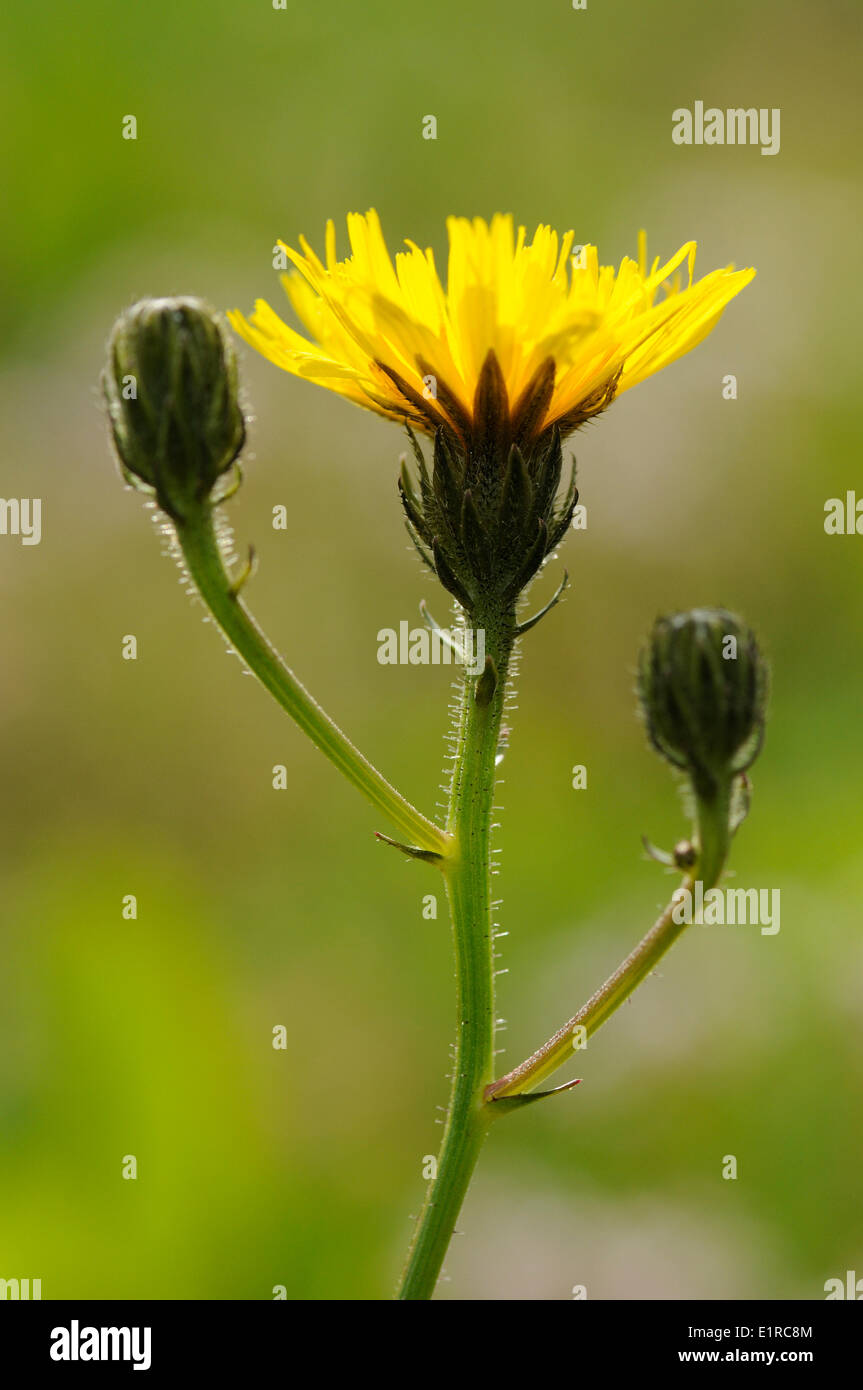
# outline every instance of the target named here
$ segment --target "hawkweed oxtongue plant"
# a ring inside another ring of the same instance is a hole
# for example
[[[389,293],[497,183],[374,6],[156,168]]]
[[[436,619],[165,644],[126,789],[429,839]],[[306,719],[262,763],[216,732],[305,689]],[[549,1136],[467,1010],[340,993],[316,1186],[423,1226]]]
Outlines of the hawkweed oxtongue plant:
[[[348,217],[351,256],[337,260],[334,225],[328,224],[323,262],[305,241],[282,250],[294,267],[283,280],[303,335],[260,300],[250,318],[231,312],[233,328],[275,364],[401,424],[408,431],[414,469],[403,458],[399,486],[408,529],[422,559],[454,601],[466,647],[470,629],[484,633],[485,669],[465,668],[454,733],[448,806],[443,826],[416,810],[359,752],[299,682],[255,622],[240,594],[252,561],[233,574],[229,535],[218,506],[239,483],[237,457],[244,438],[234,355],[220,319],[195,299],[144,301],[122,316],[114,330],[104,385],[112,431],[125,479],[153,497],[176,537],[188,574],[233,648],[318,747],[375,806],[399,838],[378,837],[444,875],[456,956],[457,1011],[452,1088],[435,1178],[428,1187],[398,1295],[406,1299],[430,1299],[484,1140],[494,1119],[575,1084],[536,1089],[572,1058],[574,1037],[590,1035],[636,987],[683,928],[666,912],[596,994],[533,1055],[502,1078],[494,1075],[494,982],[490,837],[501,724],[519,640],[552,607],[567,582],[539,614],[520,616],[526,588],[561,544],[576,506],[574,468],[564,464],[563,439],[620,395],[696,346],[755,272],[719,269],[694,282],[694,242],[648,267],[643,236],[637,260],[625,258],[617,270],[599,265],[596,249],[540,226],[530,242],[508,217],[450,221],[447,287],[438,278],[433,255],[412,243],[391,261],[375,212]],[[640,693],[650,740],[688,780],[693,821],[690,837],[656,858],[682,873],[684,884],[717,882],[746,803],[745,769],[755,756],[763,728],[766,676],[754,638],[737,618],[718,610],[698,610],[659,621],[641,662]]]

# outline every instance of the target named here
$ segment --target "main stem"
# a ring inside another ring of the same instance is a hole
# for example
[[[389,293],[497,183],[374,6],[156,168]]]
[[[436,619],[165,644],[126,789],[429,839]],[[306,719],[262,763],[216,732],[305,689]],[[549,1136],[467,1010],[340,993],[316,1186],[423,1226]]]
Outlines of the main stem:
[[[475,617],[475,630],[485,630],[485,651],[495,664],[498,682],[488,704],[476,702],[477,678],[465,672],[447,823],[453,842],[452,856],[443,864],[453,928],[457,987],[457,1023],[451,1093],[436,1175],[427,1192],[397,1297],[404,1300],[430,1300],[491,1120],[492,1108],[484,1102],[484,1093],[493,1076],[494,1032],[494,978],[492,933],[490,836],[495,785],[495,767],[508,672],[515,634],[515,612],[508,610]]]

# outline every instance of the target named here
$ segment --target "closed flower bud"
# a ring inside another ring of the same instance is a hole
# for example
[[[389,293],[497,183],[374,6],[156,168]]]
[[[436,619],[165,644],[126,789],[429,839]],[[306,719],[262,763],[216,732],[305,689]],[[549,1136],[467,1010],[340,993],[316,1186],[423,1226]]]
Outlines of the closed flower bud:
[[[126,481],[155,495],[164,512],[179,522],[207,500],[218,478],[232,466],[245,442],[245,422],[238,400],[236,358],[220,319],[200,299],[183,297],[142,300],[123,313],[114,326],[109,347],[109,360],[103,376],[103,388],[115,446]]]
[[[738,617],[721,609],[697,609],[657,620],[640,660],[639,694],[651,743],[662,756],[690,775],[696,795],[710,802],[720,788],[751,765],[759,751],[763,737],[768,671],[753,633]]]

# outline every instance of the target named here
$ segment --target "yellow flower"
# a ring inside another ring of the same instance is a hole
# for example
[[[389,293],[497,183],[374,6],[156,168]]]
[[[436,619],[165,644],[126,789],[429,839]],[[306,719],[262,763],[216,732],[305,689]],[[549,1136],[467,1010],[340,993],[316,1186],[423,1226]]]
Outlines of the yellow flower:
[[[250,319],[235,311],[228,315],[236,331],[273,363],[296,375],[317,382],[360,405],[433,435],[440,425],[466,442],[475,426],[473,415],[483,367],[492,352],[499,365],[514,438],[526,445],[556,424],[564,435],[606,406],[617,395],[673,362],[699,343],[716,324],[726,304],[753,278],[755,270],[718,269],[693,282],[696,243],[688,242],[664,265],[656,258],[648,270],[645,237],[640,235],[638,261],[625,257],[618,268],[600,266],[594,245],[575,249],[573,232],[560,236],[548,226],[539,225],[530,242],[509,216],[495,215],[491,221],[450,217],[447,286],[443,288],[432,253],[409,241],[392,263],[376,212],[347,216],[351,257],[338,261],[334,223],[327,224],[325,262],[300,238],[300,252],[280,243],[296,269],[281,278],[307,338],[287,325],[265,301],[258,300]],[[686,262],[688,273],[685,286],[676,271]]]

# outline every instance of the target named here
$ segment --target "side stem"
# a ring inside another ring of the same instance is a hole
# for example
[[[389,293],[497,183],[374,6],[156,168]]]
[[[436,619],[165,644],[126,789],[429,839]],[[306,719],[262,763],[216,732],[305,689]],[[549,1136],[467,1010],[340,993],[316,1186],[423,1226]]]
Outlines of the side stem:
[[[697,805],[698,862],[692,873],[686,877],[658,919],[640,942],[589,1000],[540,1048],[517,1067],[487,1087],[486,1098],[489,1102],[525,1095],[572,1059],[574,1047],[597,1031],[656,966],[687,926],[682,913],[675,913],[680,891],[693,892],[697,881],[701,882],[705,893],[718,882],[727,857],[730,841],[729,821],[733,782],[729,779],[709,800],[699,799]]]
[[[415,846],[445,857],[449,849],[449,837],[402,796],[355,747],[289,669],[243,603],[225,570],[211,508],[207,506],[177,526],[177,535],[191,577],[204,602],[227,638],[262,684],[322,752]]]
[[[493,1076],[494,1028],[494,977],[492,932],[490,835],[495,785],[495,767],[507,679],[515,632],[515,613],[508,611],[475,624],[485,631],[485,649],[494,664],[496,683],[490,700],[482,702],[488,690],[488,669],[481,683],[466,671],[447,822],[454,843],[452,856],[443,866],[453,927],[457,988],[457,1023],[451,1093],[435,1180],[431,1181],[417,1225],[397,1297],[406,1301],[431,1299],[490,1122],[492,1108],[484,1103],[484,1093]]]

